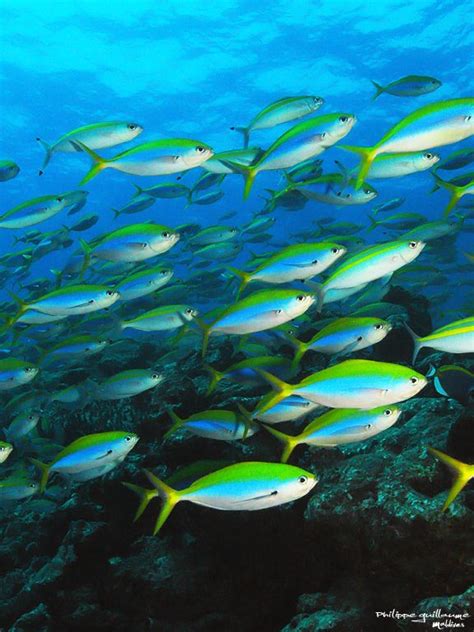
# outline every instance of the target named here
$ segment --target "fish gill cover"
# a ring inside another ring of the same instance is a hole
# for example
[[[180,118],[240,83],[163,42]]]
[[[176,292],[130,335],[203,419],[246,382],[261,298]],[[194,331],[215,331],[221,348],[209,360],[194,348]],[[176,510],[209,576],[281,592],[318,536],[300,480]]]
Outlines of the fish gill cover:
[[[474,113],[471,2],[323,0],[319,2],[221,0],[217,2],[125,0],[117,3],[18,0],[1,5],[0,399],[2,407],[0,454],[0,630],[156,630],[160,632],[311,630],[338,632],[472,627],[473,407],[474,403],[473,238]]]

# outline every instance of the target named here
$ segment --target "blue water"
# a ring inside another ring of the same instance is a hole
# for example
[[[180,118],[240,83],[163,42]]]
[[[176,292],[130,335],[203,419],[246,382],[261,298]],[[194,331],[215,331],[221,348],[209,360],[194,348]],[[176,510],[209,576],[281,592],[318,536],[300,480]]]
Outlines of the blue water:
[[[202,140],[218,151],[241,146],[240,135],[228,129],[233,125],[244,125],[264,106],[282,96],[301,94],[323,95],[325,102],[320,114],[344,110],[356,114],[359,121],[346,140],[352,144],[371,144],[396,121],[417,107],[435,100],[468,95],[473,71],[473,33],[467,18],[470,2],[388,1],[259,2],[220,0],[210,6],[199,1],[169,2],[123,1],[113,6],[92,0],[79,2],[43,2],[23,1],[2,6],[2,93],[1,97],[2,131],[1,156],[16,160],[22,169],[19,177],[1,186],[1,210],[6,210],[31,197],[74,189],[90,166],[87,157],[56,153],[42,178],[37,175],[44,153],[35,140],[36,135],[52,142],[67,131],[88,123],[115,119],[137,121],[146,128],[137,142],[169,137],[187,137]],[[364,220],[369,207],[399,194],[408,198],[403,211],[420,210],[430,218],[438,218],[446,202],[446,192],[428,195],[432,181],[428,172],[397,180],[375,182],[380,195],[371,206],[340,209],[310,204],[299,214],[280,212],[273,234],[287,236],[289,228],[305,228],[315,216],[332,213],[345,220]],[[226,210],[239,210],[233,223],[241,224],[262,207],[263,188],[279,185],[278,172],[261,174],[248,202],[241,200],[242,180],[238,175],[225,179],[225,197],[214,206],[183,208],[183,201],[161,201],[140,215],[124,216],[115,225],[150,219],[172,226],[189,220],[211,225]],[[146,186],[167,178],[137,178],[108,170],[86,186],[90,193],[86,211],[99,213],[102,221],[82,236],[87,239],[111,229],[111,207],[121,207],[132,196],[134,181]],[[444,83],[436,93],[405,99],[384,95],[373,103],[371,78],[383,84],[407,74],[434,75]],[[323,155],[326,171],[332,171],[335,157],[349,164],[353,157],[335,148]],[[252,142],[265,147],[286,127],[253,133]],[[40,225],[44,232],[68,223],[63,213]],[[0,234],[0,248],[8,251],[12,245],[12,230]],[[35,265],[35,274],[42,276],[53,265],[49,257]],[[187,173],[182,181],[190,185],[198,175],[198,171]],[[443,157],[458,147],[452,146],[439,150]],[[117,148],[102,151],[104,155],[113,156]]]

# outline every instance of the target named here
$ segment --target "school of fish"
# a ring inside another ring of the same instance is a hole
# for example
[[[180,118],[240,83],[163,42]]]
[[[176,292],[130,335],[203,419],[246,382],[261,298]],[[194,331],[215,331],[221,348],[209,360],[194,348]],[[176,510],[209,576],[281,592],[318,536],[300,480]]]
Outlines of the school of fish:
[[[318,474],[288,463],[298,445],[332,448],[369,439],[393,426],[403,413],[400,403],[419,395],[431,379],[437,392],[468,406],[474,403],[474,375],[466,367],[449,364],[432,367],[424,374],[414,368],[423,349],[463,356],[474,353],[473,251],[458,252],[456,238],[473,232],[474,148],[465,144],[474,134],[474,97],[427,102],[403,118],[390,117],[384,135],[371,147],[346,144],[354,129],[368,124],[351,112],[327,112],[324,97],[307,95],[279,98],[260,111],[245,125],[233,126],[237,146],[220,149],[196,139],[176,138],[140,141],[139,136],[152,134],[136,121],[87,122],[52,142],[36,138],[45,155],[38,175],[57,168],[73,152],[92,164],[76,177],[80,188],[107,169],[122,172],[125,189],[133,184],[135,191],[122,207],[107,210],[111,230],[98,234],[90,233],[101,217],[92,213],[75,217],[91,200],[87,190],[48,192],[34,199],[22,200],[0,214],[0,228],[14,236],[15,248],[0,255],[0,278],[7,293],[1,305],[0,393],[3,406],[3,439],[0,443],[0,505],[43,493],[54,474],[75,486],[103,476],[121,464],[140,441],[137,434],[119,429],[80,436],[67,445],[57,445],[41,422],[45,410],[78,410],[98,401],[119,401],[158,388],[166,400],[167,373],[164,360],[179,362],[194,352],[209,379],[206,397],[217,398],[222,382],[239,384],[240,401],[232,411],[217,407],[180,415],[181,404],[191,405],[183,379],[183,401],[165,405],[171,424],[161,438],[164,446],[183,432],[213,441],[245,441],[263,429],[284,446],[280,461],[245,461],[219,464],[198,460],[162,481],[151,470],[142,471],[151,488],[126,481],[122,483],[139,497],[137,520],[155,497],[162,502],[153,532],[158,534],[177,503],[186,501],[218,510],[251,511],[274,507],[306,496],[318,482]],[[185,207],[213,205],[225,197],[227,179],[243,179],[243,199],[247,199],[265,171],[277,171],[280,179],[247,223],[229,224],[236,211],[225,212],[216,225],[154,221],[148,209],[175,199]],[[398,211],[405,198],[388,199],[364,214],[357,210],[357,223],[338,219],[350,207],[370,204],[383,190],[383,179],[401,178],[425,171],[426,205],[439,188],[449,195],[438,220],[419,212]],[[394,283],[417,293],[426,289],[442,324],[423,336],[411,329],[405,307],[383,300]],[[98,379],[93,361],[138,342],[152,341],[160,350],[154,360]],[[397,328],[413,337],[412,367],[358,356],[359,352],[381,342]],[[384,85],[374,82],[378,99],[430,96],[442,83],[433,77],[411,75]],[[442,510],[446,510],[474,475],[474,464],[463,463],[432,446],[422,446],[454,472],[454,482]],[[285,213],[293,213],[295,230],[283,241],[270,232]],[[3,188],[22,171],[12,159],[0,160],[0,180]],[[48,276],[38,276],[37,263],[52,253],[57,263]],[[297,212],[305,207],[314,215],[313,229],[300,229]],[[326,368],[310,373],[306,355],[321,354]],[[454,293],[463,291],[464,304],[455,310],[445,307]],[[260,129],[274,134],[273,141],[261,147],[258,141]],[[56,216],[60,227],[45,233],[40,224]],[[248,400],[258,387],[263,393],[251,411]],[[289,433],[275,429],[280,422],[298,426]],[[82,368],[90,377],[75,382],[74,373]],[[114,229],[116,218],[128,221]],[[143,177],[158,177],[145,186]],[[267,252],[252,252],[259,243]],[[453,152],[448,146],[463,143]]]

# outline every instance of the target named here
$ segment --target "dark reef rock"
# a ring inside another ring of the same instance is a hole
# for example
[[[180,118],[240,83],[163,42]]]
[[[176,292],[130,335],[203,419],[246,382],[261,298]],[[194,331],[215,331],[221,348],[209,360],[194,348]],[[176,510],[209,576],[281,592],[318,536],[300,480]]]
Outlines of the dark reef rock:
[[[147,486],[142,467],[152,468],[161,478],[198,459],[243,460],[278,460],[282,450],[274,438],[262,431],[245,442],[231,444],[200,439],[179,432],[163,444],[162,437],[170,425],[166,407],[173,406],[183,416],[209,407],[234,408],[239,400],[250,409],[260,391],[250,392],[239,385],[221,384],[211,397],[205,397],[208,381],[198,354],[194,352],[179,362],[166,365],[164,385],[137,398],[116,402],[98,402],[78,411],[61,413],[59,425],[56,411],[45,411],[53,435],[59,431],[69,441],[81,434],[119,428],[136,431],[142,439],[123,464],[104,477],[79,486],[65,486],[58,477],[49,483],[46,495],[0,508],[0,629],[15,632],[88,632],[97,631],[132,632],[385,632],[429,629],[392,618],[377,618],[376,612],[472,612],[473,605],[472,568],[474,553],[472,539],[474,499],[472,489],[466,489],[444,515],[440,510],[451,482],[450,473],[425,450],[429,444],[470,463],[474,462],[473,415],[454,401],[440,397],[429,387],[420,396],[401,405],[404,413],[396,425],[372,440],[337,449],[297,448],[290,461],[318,474],[320,481],[309,497],[287,506],[260,512],[220,512],[184,503],[176,508],[159,537],[150,536],[160,503],[154,499],[136,525],[132,521],[138,499],[119,483],[124,480]],[[431,327],[425,304],[397,287],[387,299],[405,304],[422,333]],[[408,360],[411,350],[399,329],[381,355],[386,360]],[[327,359],[310,353],[303,360],[303,370],[315,370],[327,364]],[[227,359],[213,349],[210,361],[225,366]],[[293,434],[298,424],[282,424],[282,430]],[[151,358],[159,353],[148,346],[141,350]],[[428,367],[428,357],[419,366]],[[103,373],[113,368],[104,364]]]

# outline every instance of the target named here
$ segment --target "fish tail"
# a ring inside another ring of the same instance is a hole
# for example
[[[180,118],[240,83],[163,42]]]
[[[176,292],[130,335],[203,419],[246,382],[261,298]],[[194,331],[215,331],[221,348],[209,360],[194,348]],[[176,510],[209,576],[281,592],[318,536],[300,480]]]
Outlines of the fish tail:
[[[474,465],[464,463],[434,448],[428,447],[428,451],[442,461],[453,473],[455,475],[455,479],[442,509],[442,511],[445,511],[455,499],[465,486],[474,476]]]
[[[85,272],[90,265],[92,250],[91,246],[83,239],[81,238],[79,241],[82,249],[84,253],[84,261],[80,273],[79,277],[82,278]]]
[[[251,413],[240,403],[238,403],[237,406],[242,416],[245,427],[245,430],[242,439],[244,440],[248,437],[248,433],[254,421]]]
[[[43,164],[41,168],[38,173],[39,176],[42,176],[47,165],[51,159],[51,157],[53,154],[53,147],[48,143],[40,138],[36,138],[36,139],[43,149],[45,150],[46,154],[43,161]]]
[[[114,208],[111,208],[114,214],[114,219],[116,219],[121,215],[121,211]]]
[[[412,338],[413,339],[414,347],[413,352],[412,363],[415,364],[416,360],[416,359],[421,348],[424,346],[420,338],[405,322],[404,325],[406,329]]]
[[[375,147],[364,147],[348,145],[338,145],[338,147],[357,154],[361,160],[359,171],[356,179],[355,188],[357,191],[361,187],[368,174],[371,165],[377,154]]]
[[[0,327],[0,335],[6,333],[19,319],[28,309],[28,305],[22,299],[12,292],[8,290],[8,293],[18,306],[18,312],[14,316],[10,316],[6,318],[4,323],[2,327]]]
[[[325,290],[322,284],[309,280],[304,283],[316,294],[316,312],[320,313],[324,304],[325,294]]]
[[[238,289],[236,298],[240,298],[239,297],[251,279],[251,274],[240,270],[236,268],[231,266],[226,266],[229,271],[240,279],[241,279],[241,283]]]
[[[144,192],[143,188],[138,185],[134,184],[132,185],[135,187],[136,191],[135,195],[132,197],[135,197],[143,193]]]
[[[156,535],[160,530],[168,518],[175,506],[181,499],[182,493],[175,490],[159,479],[154,474],[147,470],[144,471],[147,477],[152,484],[156,489],[163,502],[163,504],[154,527],[153,535]]]
[[[261,400],[256,409],[260,413],[265,412],[293,393],[295,387],[281,380],[275,376],[261,369],[255,369],[257,373],[263,377],[265,381],[267,381],[275,392],[274,393],[270,393]]]
[[[43,493],[46,487],[49,475],[50,469],[48,465],[34,458],[29,457],[29,461],[35,465],[39,469],[41,473],[40,486],[40,493]]]
[[[372,215],[367,215],[367,216],[369,219],[370,225],[367,231],[369,233],[374,230],[376,229],[379,224],[375,218],[376,217],[372,217]]]
[[[281,458],[281,463],[287,463],[290,456],[295,448],[299,443],[298,436],[291,436],[277,430],[270,426],[266,424],[260,424],[279,441],[283,444],[283,450]]]
[[[183,423],[184,420],[177,415],[171,408],[167,408],[167,411],[173,423],[171,427],[163,436],[163,440],[168,439],[171,435],[175,433]]]
[[[242,134],[243,136],[244,144],[244,148],[248,148],[249,143],[249,139],[250,133],[249,128],[245,127],[240,127],[234,126],[230,128],[232,131],[236,131]]]
[[[104,169],[108,167],[110,161],[105,159],[92,150],[81,142],[76,140],[77,141],[71,141],[71,144],[80,151],[87,153],[92,160],[94,164],[84,178],[80,181],[79,186],[84,185],[96,176]]]
[[[293,375],[296,371],[302,358],[306,352],[308,348],[308,344],[301,341],[295,337],[288,334],[285,337],[288,341],[295,349],[295,354],[291,364],[291,371]]]
[[[205,395],[209,396],[215,389],[220,380],[224,378],[224,373],[216,370],[211,366],[207,364],[204,364],[204,369],[209,373],[211,377],[211,381]]]
[[[384,87],[372,80],[371,81],[371,82],[376,89],[376,92],[372,99],[373,100],[374,100],[384,92]]]
[[[451,211],[456,205],[462,196],[462,189],[464,188],[452,184],[441,179],[437,174],[433,174],[437,185],[437,187],[441,187],[445,189],[450,192],[451,196],[447,206],[443,213],[443,217],[447,217]]]
[[[195,316],[193,320],[199,327],[203,333],[202,353],[202,357],[204,358],[207,350],[209,339],[211,332],[211,325],[209,325],[200,319],[199,317]]]
[[[131,483],[122,482],[122,486],[123,485],[132,491],[139,496],[140,502],[132,522],[136,522],[141,516],[144,512],[150,501],[157,496],[156,489],[147,489]]]

